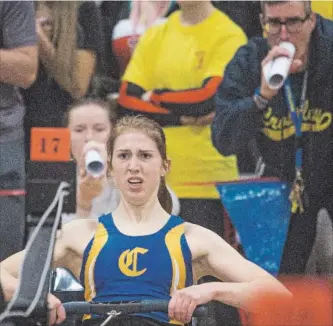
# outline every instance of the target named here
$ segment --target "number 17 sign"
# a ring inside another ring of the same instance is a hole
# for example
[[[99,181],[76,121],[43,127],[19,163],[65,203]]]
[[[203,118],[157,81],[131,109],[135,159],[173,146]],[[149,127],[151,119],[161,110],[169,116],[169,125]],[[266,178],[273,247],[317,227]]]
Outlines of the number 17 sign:
[[[45,161],[62,162],[70,160],[70,131],[66,128],[32,128],[31,131],[30,159],[32,161]]]

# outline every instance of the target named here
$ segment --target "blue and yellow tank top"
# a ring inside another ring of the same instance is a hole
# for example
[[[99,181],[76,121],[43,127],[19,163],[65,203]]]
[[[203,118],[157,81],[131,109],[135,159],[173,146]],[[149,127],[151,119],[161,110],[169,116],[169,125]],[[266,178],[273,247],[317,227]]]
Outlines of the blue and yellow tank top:
[[[184,234],[184,220],[177,216],[172,215],[166,224],[156,233],[143,236],[129,236],[120,232],[115,225],[111,213],[100,217],[95,235],[86,248],[84,252],[81,274],[81,280],[85,290],[85,300],[95,302],[123,302],[149,300],[169,300],[173,289],[181,289],[193,284],[192,265],[192,256]],[[176,321],[169,319],[166,313],[155,312],[153,313],[137,314],[167,323],[182,324]],[[93,317],[86,316],[85,319]]]

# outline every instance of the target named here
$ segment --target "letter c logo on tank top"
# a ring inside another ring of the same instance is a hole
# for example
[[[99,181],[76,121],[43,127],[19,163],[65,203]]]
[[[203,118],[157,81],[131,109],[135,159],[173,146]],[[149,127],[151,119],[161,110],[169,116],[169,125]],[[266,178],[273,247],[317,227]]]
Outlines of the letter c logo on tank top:
[[[120,256],[118,261],[118,265],[121,272],[125,275],[129,277],[136,277],[140,276],[146,272],[147,268],[145,268],[141,270],[137,270],[138,256],[140,254],[142,255],[148,252],[148,249],[143,248],[139,247],[137,247],[131,250],[129,249],[123,252]]]

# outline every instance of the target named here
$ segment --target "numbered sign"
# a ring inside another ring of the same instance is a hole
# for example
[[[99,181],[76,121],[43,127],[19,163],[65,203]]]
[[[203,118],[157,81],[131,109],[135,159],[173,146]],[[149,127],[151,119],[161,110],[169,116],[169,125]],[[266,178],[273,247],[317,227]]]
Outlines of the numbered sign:
[[[70,160],[70,131],[66,128],[32,128],[31,133],[30,158],[31,161],[45,161],[62,162]]]

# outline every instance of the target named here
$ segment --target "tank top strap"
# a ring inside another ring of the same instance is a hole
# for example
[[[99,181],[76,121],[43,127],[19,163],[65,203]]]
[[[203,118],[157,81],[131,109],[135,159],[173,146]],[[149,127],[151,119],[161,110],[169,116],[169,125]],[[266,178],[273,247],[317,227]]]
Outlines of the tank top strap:
[[[161,232],[165,233],[165,234],[169,232],[170,230],[179,225],[184,224],[185,221],[180,217],[175,215],[171,215],[168,221],[165,225],[160,231]]]
[[[98,218],[99,222],[99,223],[103,224],[103,225],[108,232],[111,231],[116,231],[117,229],[114,222],[113,218],[112,213],[108,213],[103,215]]]

